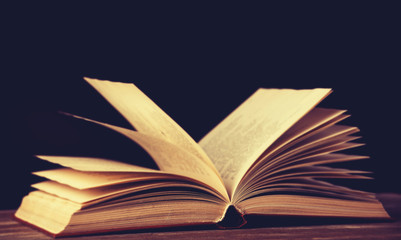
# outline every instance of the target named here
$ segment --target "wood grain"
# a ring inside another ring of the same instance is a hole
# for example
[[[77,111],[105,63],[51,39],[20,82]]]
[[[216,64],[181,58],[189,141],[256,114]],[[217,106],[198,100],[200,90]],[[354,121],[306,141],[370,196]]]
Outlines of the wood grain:
[[[343,220],[329,221],[323,219],[288,221],[282,219],[274,223],[270,222],[261,222],[261,219],[254,220],[247,227],[239,229],[220,230],[213,227],[168,229],[148,230],[102,235],[96,235],[75,237],[69,239],[111,239],[115,240],[122,239],[183,239],[228,239],[232,240],[239,239],[391,239],[401,239],[401,194],[389,193],[382,193],[377,195],[389,213],[394,219],[394,221],[384,222],[371,221],[367,222]],[[13,214],[16,210],[5,210],[0,212],[0,239],[51,239],[53,238],[39,231],[18,222],[12,218]]]

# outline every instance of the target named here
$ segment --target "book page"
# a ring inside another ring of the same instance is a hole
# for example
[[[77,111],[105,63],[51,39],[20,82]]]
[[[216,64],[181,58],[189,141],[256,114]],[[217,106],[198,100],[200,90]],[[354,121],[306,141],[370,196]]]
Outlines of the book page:
[[[171,187],[194,188],[195,186],[191,184],[183,182],[165,181],[156,181],[132,183],[112,185],[108,185],[103,187],[92,188],[86,189],[77,189],[64,184],[52,181],[45,181],[31,185],[36,189],[58,196],[62,198],[70,200],[74,202],[82,204],[86,207],[90,205],[131,193],[154,189]],[[208,198],[213,199],[210,195]],[[136,196],[140,198],[140,195]]]
[[[155,180],[160,180],[177,179],[177,177],[168,174],[158,173],[150,174],[152,173],[130,172],[96,172],[80,171],[69,168],[60,168],[58,169],[54,169],[35,172],[32,174],[42,177],[46,178],[50,180],[65,184],[77,189],[84,189],[100,187],[131,182],[135,182]]]
[[[330,93],[330,89],[297,90],[285,89],[259,89],[204,137],[199,143],[211,159],[220,173],[230,196],[233,196],[233,193],[240,180],[248,169],[254,162],[271,144]]]
[[[218,174],[217,170],[209,158],[203,150],[183,129],[138,88],[134,84],[130,83],[113,82],[109,81],[86,78],[84,78],[87,82],[95,88],[111,105],[117,109],[137,131],[154,137],[166,139],[168,141],[188,151],[192,154],[196,156]]]
[[[301,136],[305,137],[310,134],[315,132],[317,130],[321,130],[322,127],[327,127],[334,124],[339,121],[349,116],[343,114],[346,110],[329,109],[323,108],[314,108],[307,114],[289,129],[284,133],[271,145],[265,154],[264,158],[269,156],[278,151],[284,150],[283,146],[285,146],[297,139],[300,139]]]
[[[142,167],[113,160],[101,158],[76,156],[55,156],[37,155],[35,156],[43,160],[44,160],[67,167],[81,171],[106,172],[125,172],[148,173],[156,173],[161,171],[157,170]]]
[[[325,132],[325,129],[330,128],[332,125],[349,116],[342,114],[346,111],[333,109],[315,108],[307,114],[277,139],[258,159],[247,172],[241,181],[250,180],[254,178],[255,172],[260,172],[262,168],[267,168],[276,162],[288,153],[289,149],[295,146],[303,147],[308,143],[303,139],[312,139],[314,135],[322,136],[318,132]]]
[[[390,217],[385,210],[379,200],[373,199],[362,201],[349,200],[311,196],[289,195],[279,194],[281,195],[267,195],[251,198],[238,204],[238,207],[246,214],[269,214],[270,216],[274,215],[299,216],[305,216],[338,217],[379,218],[386,219],[390,219]]]
[[[159,138],[128,129],[85,118],[70,114],[70,116],[97,124],[113,130],[125,136],[140,145],[153,159],[160,169],[165,172],[182,176],[195,180],[216,190],[227,200],[229,199],[227,192],[221,179],[213,170],[202,161],[199,161],[198,157],[174,144],[161,138]]]
[[[132,232],[139,229],[167,227],[181,227],[185,225],[209,225],[214,224],[220,220],[224,214],[226,208],[226,204],[206,200],[201,196],[193,196],[187,197],[187,192],[183,192],[178,195],[176,193],[164,192],[168,194],[163,196],[153,195],[144,196],[139,199],[129,199],[125,202],[101,204],[83,208],[88,205],[79,204],[66,199],[60,198],[42,191],[34,191],[24,198],[22,203],[14,217],[35,226],[55,237],[70,237],[74,235],[93,236],[95,239],[114,238],[119,235],[110,235],[102,236],[105,232],[128,231]],[[123,234],[122,239],[130,239],[133,238]],[[9,239],[15,239],[14,236]],[[81,236],[76,239],[82,239]]]

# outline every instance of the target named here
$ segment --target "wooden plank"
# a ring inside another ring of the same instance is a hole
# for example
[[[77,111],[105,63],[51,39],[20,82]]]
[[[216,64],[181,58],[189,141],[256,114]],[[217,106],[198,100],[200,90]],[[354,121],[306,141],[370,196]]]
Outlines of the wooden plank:
[[[233,239],[312,239],[401,239],[401,194],[387,193],[378,194],[378,198],[382,201],[386,209],[395,220],[390,222],[361,222],[340,220],[336,222],[326,222],[318,220],[311,221],[285,222],[285,220],[274,223],[264,222],[252,223],[245,228],[239,229],[222,230],[211,228],[192,228],[168,229],[148,230],[102,235],[81,236],[72,239],[112,239],[114,240],[131,238],[140,239]],[[52,238],[28,226],[22,224],[14,220],[12,216],[15,210],[5,210],[0,212],[0,239],[52,239]]]

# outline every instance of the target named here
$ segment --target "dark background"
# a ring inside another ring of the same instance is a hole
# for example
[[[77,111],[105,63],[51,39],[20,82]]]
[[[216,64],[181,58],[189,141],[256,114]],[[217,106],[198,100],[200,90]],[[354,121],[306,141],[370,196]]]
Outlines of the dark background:
[[[16,2],[2,7],[1,36],[1,55],[2,137],[1,209],[17,208],[22,197],[31,190],[29,185],[41,179],[32,176],[29,172],[53,167],[33,157],[34,154],[78,154],[114,156],[118,159],[127,159],[127,153],[136,152],[136,148],[125,150],[131,146],[126,140],[110,132],[97,129],[59,115],[60,110],[123,126],[128,126],[124,119],[83,80],[83,76],[134,83],[184,128],[195,140],[199,139],[258,88],[300,88],[331,87],[334,91],[320,106],[348,109],[352,117],[344,123],[359,126],[366,146],[355,150],[357,153],[371,156],[369,160],[358,161],[350,167],[372,171],[375,180],[351,183],[362,189],[375,192],[400,192],[399,156],[400,128],[399,123],[400,37],[400,8],[393,2],[372,2],[362,1],[321,3],[317,2],[284,2],[266,5],[257,2],[236,4],[227,2],[191,3],[173,1],[131,5],[122,3],[104,4],[93,2],[82,4],[43,2],[37,4]]]

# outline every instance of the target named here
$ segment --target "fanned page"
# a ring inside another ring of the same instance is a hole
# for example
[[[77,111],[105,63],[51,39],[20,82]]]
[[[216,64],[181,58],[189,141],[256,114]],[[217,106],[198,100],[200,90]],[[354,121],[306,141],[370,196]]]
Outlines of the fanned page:
[[[36,172],[34,174],[51,180],[32,185],[36,188],[41,189],[47,192],[60,196],[61,195],[51,190],[44,189],[43,186],[50,186],[49,182],[63,187],[53,189],[60,191],[67,186],[79,194],[84,195],[91,191],[100,191],[103,193],[113,193],[117,190],[123,190],[123,192],[131,192],[136,189],[150,189],[163,186],[164,187],[173,187],[184,186],[193,189],[197,189],[209,193],[215,197],[209,196],[209,199],[217,199],[216,193],[216,192],[211,189],[187,180],[184,178],[180,178],[175,175],[168,174],[160,172],[148,173],[142,172],[94,172],[80,171],[68,168],[61,168],[57,169],[47,170]],[[93,200],[103,200],[96,196]],[[221,203],[225,199],[219,198],[219,203]],[[70,194],[67,198],[72,200]],[[42,186],[41,188],[36,186]],[[65,192],[60,194],[66,194]]]
[[[165,139],[195,155],[217,173],[215,167],[209,158],[203,150],[183,129],[138,88],[133,84],[86,78],[83,78],[98,91],[111,105],[117,109],[137,131],[154,137]]]
[[[204,137],[199,143],[206,152],[215,165],[223,180],[230,197],[232,197],[237,186],[245,173],[262,153],[286,131],[312,109],[331,92],[331,89],[326,89],[319,88],[308,90],[276,89],[259,89]]]
[[[87,77],[83,78],[102,95],[120,114],[124,116],[127,120],[137,131],[133,131],[108,124],[86,119],[114,130],[126,136],[140,145],[154,158],[158,158],[157,163],[165,172],[190,176],[215,188],[226,197],[228,196],[225,189],[219,174],[214,165],[201,147],[172,119],[138,88],[132,83],[113,82],[105,80],[92,79]]]
[[[176,175],[195,180],[200,184],[208,186],[216,191],[227,201],[229,199],[224,185],[219,176],[202,161],[201,161],[194,155],[184,149],[177,146],[166,140],[128,129],[77,116],[71,114],[71,116],[97,124],[111,129],[125,136],[140,145],[154,160],[162,172]],[[100,171],[104,171],[104,168],[111,170],[114,168],[114,172],[152,172],[151,170],[142,168],[128,164],[121,163],[111,160],[95,158],[88,158],[61,156],[37,156],[48,161],[79,170]],[[100,168],[97,163],[105,165]]]

